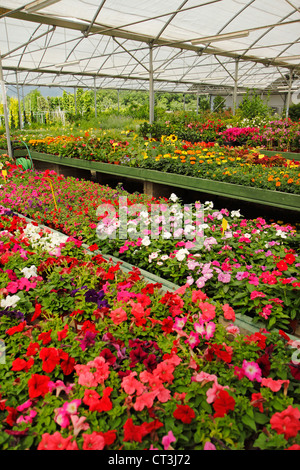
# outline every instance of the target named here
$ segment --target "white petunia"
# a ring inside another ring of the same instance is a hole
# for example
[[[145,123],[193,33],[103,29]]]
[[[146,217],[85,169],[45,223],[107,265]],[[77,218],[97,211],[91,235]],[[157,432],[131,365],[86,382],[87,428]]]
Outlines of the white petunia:
[[[37,275],[37,270],[36,266],[32,265],[30,268],[26,267],[21,270],[21,271],[24,275],[25,278],[29,279],[31,277],[36,277]]]
[[[6,298],[1,300],[1,307],[3,308],[12,307],[14,308],[20,299],[21,298],[17,295],[11,295],[13,296],[7,295],[7,297]]]

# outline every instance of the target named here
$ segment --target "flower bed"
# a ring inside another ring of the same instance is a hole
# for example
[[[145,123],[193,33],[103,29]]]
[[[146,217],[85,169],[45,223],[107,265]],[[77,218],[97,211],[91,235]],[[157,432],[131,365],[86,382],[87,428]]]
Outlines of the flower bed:
[[[267,328],[286,328],[292,319],[299,319],[299,260],[297,251],[299,244],[299,235],[293,226],[268,223],[263,219],[245,220],[238,211],[214,210],[211,202],[184,207],[175,199],[157,201],[144,196],[131,195],[121,190],[113,190],[90,182],[57,176],[54,172],[38,173],[20,170],[8,165],[10,171],[7,182],[0,190],[0,200],[3,205],[63,232],[68,235],[76,236],[90,245],[96,245],[104,254],[108,253],[179,285],[188,283],[204,290],[210,298],[230,303],[240,315],[248,315],[255,321],[264,322]],[[126,233],[122,237],[119,225],[123,209],[127,220],[123,226]],[[182,226],[183,215],[186,208],[192,223]],[[195,250],[195,242],[199,232],[203,238],[203,244]],[[104,209],[96,214],[99,205],[104,205]],[[50,182],[56,198],[54,202]],[[140,204],[137,209],[134,203]]]
[[[0,445],[3,450],[140,450],[148,449],[169,450],[256,450],[299,449],[300,411],[297,402],[299,373],[295,359],[297,344],[291,342],[286,334],[264,331],[251,335],[242,335],[234,324],[236,314],[229,304],[209,299],[201,289],[183,286],[176,292],[162,292],[159,285],[145,282],[137,269],[125,274],[118,265],[113,266],[97,254],[84,252],[78,239],[53,236],[34,224],[29,224],[2,207],[0,240],[1,264],[1,305],[0,328],[1,348],[0,381]]]

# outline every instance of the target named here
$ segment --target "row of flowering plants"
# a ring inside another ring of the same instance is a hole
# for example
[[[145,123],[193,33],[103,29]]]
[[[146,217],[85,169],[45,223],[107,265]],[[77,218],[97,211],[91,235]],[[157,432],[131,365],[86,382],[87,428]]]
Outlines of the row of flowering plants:
[[[146,140],[139,138],[136,133],[129,132],[118,139],[106,132],[96,135],[86,131],[82,136],[60,136],[29,139],[27,143],[30,148],[39,152],[77,159],[81,159],[142,168],[146,168],[168,173],[181,174],[199,178],[236,184],[255,188],[272,190],[296,194],[300,194],[300,165],[298,161],[288,160],[279,154],[272,157],[263,156],[260,148],[252,148],[237,146],[232,146],[233,141],[230,142],[230,146],[224,146],[211,142],[207,143],[203,141],[194,143],[179,139],[175,134],[164,135],[158,140],[152,138]],[[227,133],[233,130],[227,129]]]
[[[262,218],[250,220],[243,217],[239,210],[229,211],[225,208],[217,211],[209,201],[184,206],[174,194],[169,200],[150,198],[146,195],[130,194],[119,188],[113,190],[92,182],[59,176],[52,172],[37,173],[29,170],[25,171],[7,163],[8,175],[0,190],[0,200],[2,204],[33,219],[40,224],[45,224],[68,235],[76,236],[85,243],[99,247],[102,253],[113,255],[178,285],[187,284],[201,288],[212,299],[228,302],[242,315],[250,316],[254,322],[263,322],[267,329],[275,328],[287,328],[291,321],[299,319],[300,296],[299,261],[299,234],[294,226],[268,222]]]
[[[125,275],[120,266],[104,260],[98,252],[84,250],[78,238],[62,236],[27,221],[1,206],[0,259],[1,270],[0,313],[1,356],[0,361],[0,447],[4,450],[147,450],[300,450],[299,432],[300,428],[298,342],[293,342],[286,333],[262,331],[244,335],[235,324],[235,311],[228,303],[213,301],[200,289],[184,285],[175,291],[165,291],[160,284],[147,282],[136,267]]]

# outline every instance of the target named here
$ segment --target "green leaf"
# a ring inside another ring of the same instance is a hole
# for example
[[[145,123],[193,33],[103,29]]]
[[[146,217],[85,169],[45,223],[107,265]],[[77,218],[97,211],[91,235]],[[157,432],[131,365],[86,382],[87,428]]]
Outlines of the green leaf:
[[[254,419],[247,415],[243,415],[241,418],[242,422],[247,426],[251,428],[251,429],[255,431],[257,430],[256,425]]]

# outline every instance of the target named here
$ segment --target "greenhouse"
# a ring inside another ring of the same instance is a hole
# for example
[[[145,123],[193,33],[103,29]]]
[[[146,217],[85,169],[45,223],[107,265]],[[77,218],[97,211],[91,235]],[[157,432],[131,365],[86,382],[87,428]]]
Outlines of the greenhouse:
[[[104,450],[107,464],[131,463],[184,465],[197,462],[198,451],[300,450],[300,294],[300,69],[300,0],[185,0],[160,2],[105,0],[0,0],[0,450]]]

